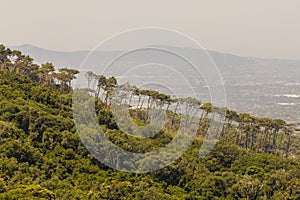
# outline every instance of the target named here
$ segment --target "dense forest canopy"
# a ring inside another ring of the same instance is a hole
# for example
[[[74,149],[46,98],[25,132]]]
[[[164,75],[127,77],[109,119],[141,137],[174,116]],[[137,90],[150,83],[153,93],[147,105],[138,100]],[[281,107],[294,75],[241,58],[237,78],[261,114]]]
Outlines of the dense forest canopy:
[[[90,72],[86,73],[87,84],[95,86],[93,91],[96,110],[99,124],[105,131],[106,136],[115,144],[129,151],[136,152],[145,152],[152,151],[170,142],[175,135],[181,115],[176,109],[178,105],[185,104],[202,111],[197,132],[197,136],[187,151],[175,162],[168,166],[150,173],[132,173],[117,171],[99,162],[85,147],[77,133],[73,118],[72,107],[72,90],[71,83],[76,77],[79,71],[67,68],[56,69],[51,63],[46,63],[40,66],[34,63],[32,59],[18,51],[13,51],[0,44],[0,169],[0,199],[300,199],[300,174],[299,137],[295,135],[293,125],[279,119],[258,118],[247,114],[240,114],[226,108],[216,108],[212,105],[192,98],[180,99],[173,99],[169,95],[150,90],[142,90],[132,86],[118,86],[117,80],[113,77],[107,77]],[[128,104],[136,103],[130,110],[130,114],[136,124],[143,126],[149,122],[147,108],[154,106],[163,107],[167,112],[167,122],[159,133],[146,139],[131,136],[118,126],[114,118],[111,108],[111,95],[115,88],[119,88],[121,92],[125,91],[130,95],[117,99]],[[211,121],[209,117],[211,112],[217,109],[225,110],[226,118],[221,130],[220,140],[211,152],[205,157],[199,157],[199,149]]]

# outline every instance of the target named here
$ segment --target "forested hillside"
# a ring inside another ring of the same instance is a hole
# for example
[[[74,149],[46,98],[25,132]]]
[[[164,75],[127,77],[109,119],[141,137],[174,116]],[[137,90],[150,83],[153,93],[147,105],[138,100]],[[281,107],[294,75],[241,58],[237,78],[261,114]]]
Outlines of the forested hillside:
[[[137,124],[142,125],[147,124],[147,114],[143,108],[158,102],[167,108],[180,103],[193,102],[193,106],[198,106],[203,112],[197,132],[197,137],[187,152],[174,163],[169,166],[153,172],[144,174],[122,172],[116,171],[102,164],[90,154],[82,143],[77,133],[73,119],[72,106],[72,94],[71,81],[75,79],[78,71],[66,68],[56,69],[50,62],[40,66],[35,64],[32,59],[17,51],[12,51],[0,45],[0,180],[0,199],[300,199],[300,180],[299,137],[293,134],[293,126],[278,119],[263,119],[245,114],[239,114],[226,108],[226,121],[222,129],[220,140],[211,152],[203,158],[199,158],[199,149],[201,145],[209,123],[208,116],[214,106],[194,99],[173,99],[169,96],[152,91],[140,90],[136,88],[132,92],[138,101],[138,105],[131,109],[131,115]],[[111,89],[117,85],[117,81],[112,77],[105,77],[89,73],[86,78],[90,85],[96,79],[95,105],[100,126],[104,127],[111,141],[125,149],[137,152],[150,151],[170,141],[174,135],[180,115],[170,108],[168,116],[169,122],[159,134],[147,140],[135,138],[120,130],[115,121],[110,107],[109,96]],[[103,101],[99,100],[100,90],[104,96]]]

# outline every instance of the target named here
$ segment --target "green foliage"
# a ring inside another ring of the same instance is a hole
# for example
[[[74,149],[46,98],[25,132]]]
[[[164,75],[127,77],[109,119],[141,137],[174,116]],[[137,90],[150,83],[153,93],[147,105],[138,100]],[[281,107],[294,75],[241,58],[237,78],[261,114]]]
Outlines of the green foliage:
[[[98,162],[85,148],[76,132],[72,118],[71,97],[69,84],[77,72],[64,68],[60,70],[61,75],[54,74],[53,64],[48,63],[39,67],[33,64],[29,57],[21,56],[20,52],[13,52],[21,58],[16,64],[12,63],[6,58],[13,53],[0,44],[0,186],[0,199],[179,199],[300,199],[300,164],[296,156],[289,158],[278,156],[275,152],[265,153],[249,143],[246,148],[247,134],[242,135],[238,144],[236,140],[241,132],[249,132],[256,127],[254,122],[259,121],[261,130],[270,135],[283,132],[288,135],[284,127],[284,122],[279,120],[255,119],[248,115],[239,115],[232,111],[227,111],[227,125],[223,128],[224,134],[223,139],[205,158],[199,158],[199,148],[202,143],[201,136],[205,134],[210,121],[206,118],[213,108],[211,104],[202,104],[204,111],[198,132],[199,136],[193,143],[187,152],[174,163],[160,170],[146,174],[133,174],[115,171]],[[174,137],[176,128],[180,120],[180,115],[175,112],[168,111],[169,120],[165,128],[153,137],[145,139],[132,136],[118,129],[108,103],[96,100],[95,105],[99,122],[112,142],[125,149],[136,152],[152,151],[165,145]],[[165,102],[178,104],[182,100],[172,100],[170,96],[151,91],[133,91],[139,95],[150,95],[149,104],[154,103],[160,105]],[[131,116],[139,127],[147,125],[146,114],[145,110],[132,109]],[[116,79],[102,77],[99,81],[100,86],[108,91],[116,85]],[[200,106],[200,102],[190,98],[186,103]],[[63,85],[55,85],[55,75]],[[287,146],[288,139],[283,137],[283,146]],[[232,120],[239,121],[239,125],[232,124]],[[280,152],[287,150],[273,147]],[[266,145],[273,145],[271,139]],[[256,137],[264,138],[262,133]]]
[[[11,190],[7,192],[0,194],[0,198],[4,200],[5,199],[13,200],[26,199],[30,198],[33,199],[54,199],[55,196],[53,192],[52,192],[47,189],[43,188],[39,185],[27,185],[25,186]]]

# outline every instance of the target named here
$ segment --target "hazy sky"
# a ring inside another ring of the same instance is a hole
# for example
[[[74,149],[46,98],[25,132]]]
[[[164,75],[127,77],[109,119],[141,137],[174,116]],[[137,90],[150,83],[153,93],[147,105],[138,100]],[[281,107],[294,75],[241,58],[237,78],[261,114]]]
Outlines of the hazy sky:
[[[100,42],[112,35],[129,29],[141,27],[164,27],[182,32],[192,37],[208,49],[241,55],[264,57],[287,58],[300,59],[300,0],[225,0],[184,0],[118,0],[86,0],[82,1],[68,0],[53,0],[49,1],[31,0],[14,0],[0,0],[0,16],[1,20],[0,31],[0,43],[7,45],[17,45],[28,43],[45,48],[55,50],[82,50],[91,49]]]

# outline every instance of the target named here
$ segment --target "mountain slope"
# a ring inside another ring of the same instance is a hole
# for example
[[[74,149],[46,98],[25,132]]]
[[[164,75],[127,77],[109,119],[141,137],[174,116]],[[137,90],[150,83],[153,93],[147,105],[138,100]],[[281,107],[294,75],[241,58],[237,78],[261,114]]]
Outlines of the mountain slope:
[[[197,139],[185,154],[173,164],[155,172],[144,174],[135,174],[115,171],[98,162],[85,148],[76,132],[72,118],[71,94],[61,88],[48,85],[30,74],[25,75],[10,71],[3,66],[5,62],[1,61],[0,66],[0,162],[0,199],[154,199],[240,199],[244,198],[253,199],[300,199],[300,162],[296,159],[290,159],[243,149],[232,144],[219,143],[208,156],[199,159],[198,152],[201,141]],[[98,123],[106,126],[108,133],[115,133],[117,137],[121,133],[114,126],[110,126],[111,118],[110,110],[100,101],[96,101],[99,117],[104,120]],[[158,139],[156,142],[160,143],[165,142]],[[142,141],[142,148],[146,143]],[[21,66],[26,66],[25,61]],[[33,69],[30,73],[36,73]]]

